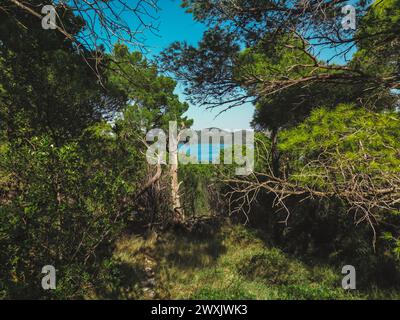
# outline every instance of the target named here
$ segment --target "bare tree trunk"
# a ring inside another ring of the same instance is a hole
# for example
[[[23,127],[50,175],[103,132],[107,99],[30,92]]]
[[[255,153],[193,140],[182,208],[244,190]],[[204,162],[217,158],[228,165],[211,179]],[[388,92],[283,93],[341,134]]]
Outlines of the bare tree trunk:
[[[174,220],[178,222],[183,222],[185,219],[184,213],[181,204],[180,195],[179,188],[180,190],[180,185],[178,175],[178,162],[175,163],[170,165],[171,189],[171,199],[172,207],[174,214]],[[176,161],[177,159],[177,153],[175,153],[171,156],[176,156]]]
[[[162,169],[160,164],[158,164],[156,173],[149,179],[143,187],[135,196],[135,201],[140,198],[143,194],[161,178],[162,173]]]
[[[169,158],[170,168],[170,187],[172,208],[174,216],[173,215],[173,220],[179,223],[185,222],[185,216],[181,205],[179,188],[180,188],[178,173],[178,145],[180,138],[177,131],[176,123],[170,123],[170,147],[169,154],[170,160]]]

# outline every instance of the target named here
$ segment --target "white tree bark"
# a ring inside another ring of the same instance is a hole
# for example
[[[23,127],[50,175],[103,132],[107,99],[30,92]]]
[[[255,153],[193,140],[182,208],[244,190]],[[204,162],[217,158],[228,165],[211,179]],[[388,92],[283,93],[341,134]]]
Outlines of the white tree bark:
[[[179,136],[177,132],[177,128],[176,123],[170,122],[169,150],[169,154],[170,172],[170,180],[171,198],[172,208],[174,215],[174,220],[178,222],[184,222],[185,218],[180,198],[180,186],[178,174],[179,165],[178,162],[178,150]]]

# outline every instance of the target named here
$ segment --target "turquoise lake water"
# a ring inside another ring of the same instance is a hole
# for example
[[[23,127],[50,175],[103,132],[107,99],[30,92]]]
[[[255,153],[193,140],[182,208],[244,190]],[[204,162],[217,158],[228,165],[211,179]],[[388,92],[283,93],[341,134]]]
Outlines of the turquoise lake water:
[[[216,159],[220,156],[221,152],[225,148],[225,144],[195,144],[188,146],[184,144],[180,144],[178,148],[179,153],[183,153],[189,156],[195,157],[200,161],[207,161],[211,162]],[[227,148],[229,146],[227,145],[226,145]]]

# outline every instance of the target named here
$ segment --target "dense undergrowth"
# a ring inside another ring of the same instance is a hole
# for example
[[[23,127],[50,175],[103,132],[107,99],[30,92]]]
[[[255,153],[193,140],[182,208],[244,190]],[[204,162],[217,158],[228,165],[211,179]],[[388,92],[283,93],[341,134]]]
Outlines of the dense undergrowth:
[[[363,299],[375,298],[394,299],[400,296],[392,289],[385,290],[370,288],[366,290],[344,291],[341,286],[342,275],[340,267],[324,264],[309,264],[286,253],[280,248],[272,246],[256,232],[241,225],[223,224],[216,226],[204,226],[199,230],[189,232],[182,230],[171,230],[160,233],[151,232],[144,236],[131,235],[127,234],[118,241],[112,260],[111,285],[92,293],[90,298],[123,299],[203,299],[207,300],[218,299]],[[146,282],[145,277],[151,277]]]

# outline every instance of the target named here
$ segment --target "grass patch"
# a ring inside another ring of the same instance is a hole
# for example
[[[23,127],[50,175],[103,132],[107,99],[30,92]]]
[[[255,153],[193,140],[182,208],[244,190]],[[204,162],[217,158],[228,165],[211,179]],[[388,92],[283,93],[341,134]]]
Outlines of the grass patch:
[[[220,299],[225,300],[258,299],[343,299],[388,298],[398,297],[396,293],[385,294],[378,290],[369,293],[347,292],[341,288],[341,271],[328,266],[309,266],[299,260],[287,255],[278,248],[269,247],[253,232],[241,226],[225,226],[221,228],[213,228],[200,232],[170,231],[157,236],[153,234],[147,237],[125,237],[120,240],[114,254],[114,259],[125,266],[125,270],[132,273],[131,277],[125,277],[125,290],[134,289],[134,298],[143,299],[148,298],[140,285],[139,277],[147,276],[141,270],[151,269],[154,274],[153,298],[164,299],[200,299],[209,300]],[[121,290],[113,292],[121,294],[120,298],[130,298],[128,292]]]

